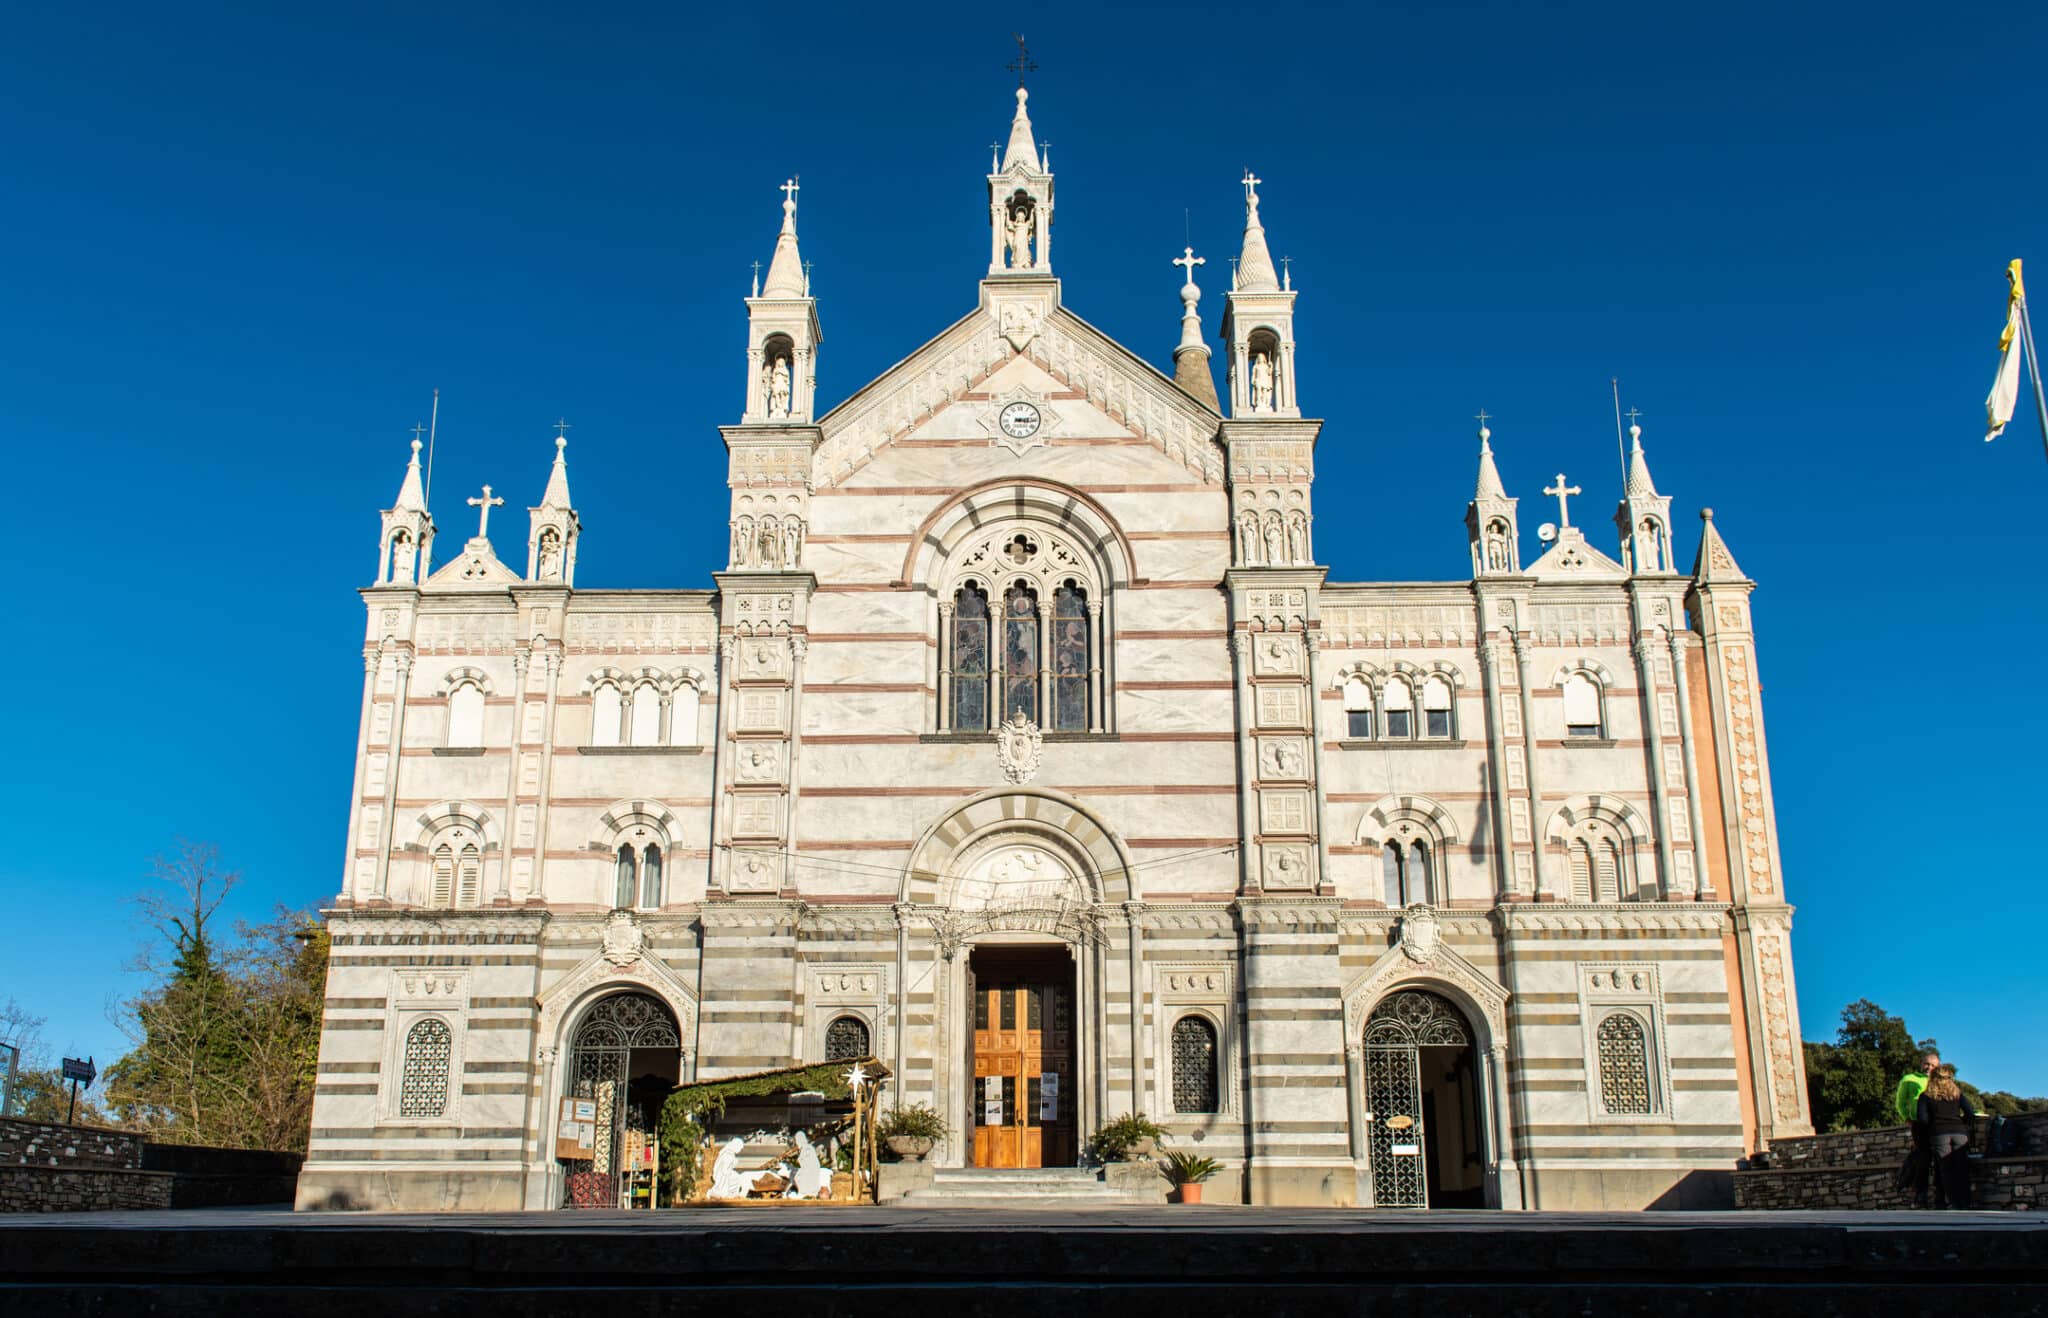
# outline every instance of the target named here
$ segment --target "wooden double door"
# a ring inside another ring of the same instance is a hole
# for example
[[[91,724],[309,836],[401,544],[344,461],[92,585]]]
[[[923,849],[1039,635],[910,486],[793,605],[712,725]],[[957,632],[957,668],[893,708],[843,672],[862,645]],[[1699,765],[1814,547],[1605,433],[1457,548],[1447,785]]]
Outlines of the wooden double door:
[[[1074,1165],[1077,1159],[1073,965],[1063,948],[1047,953],[1016,954],[977,950],[969,964],[972,1019],[972,1083],[969,1094],[975,1167],[1018,1168]]]

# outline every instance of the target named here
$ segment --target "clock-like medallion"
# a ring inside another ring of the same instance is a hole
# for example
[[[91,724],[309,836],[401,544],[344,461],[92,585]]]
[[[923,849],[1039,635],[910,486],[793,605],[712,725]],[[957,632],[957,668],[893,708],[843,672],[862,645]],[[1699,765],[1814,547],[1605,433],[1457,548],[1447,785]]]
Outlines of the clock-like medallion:
[[[1036,434],[1041,424],[1041,415],[1038,408],[1029,402],[1016,401],[1002,408],[998,418],[1000,427],[1004,434],[1015,439],[1026,439]]]

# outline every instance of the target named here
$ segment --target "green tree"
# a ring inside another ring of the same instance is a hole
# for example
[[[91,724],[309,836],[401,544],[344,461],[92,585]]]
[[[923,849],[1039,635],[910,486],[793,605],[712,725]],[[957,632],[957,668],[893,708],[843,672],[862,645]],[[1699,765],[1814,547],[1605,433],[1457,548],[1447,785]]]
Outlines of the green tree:
[[[42,1033],[47,1021],[10,996],[0,1008],[0,1040],[21,1049],[12,1103],[5,1115],[41,1122],[63,1122],[72,1111],[70,1083],[62,1078],[61,1070]],[[96,1103],[96,1090],[90,1089],[78,1093],[74,1120],[81,1125],[112,1125],[112,1120]]]
[[[1813,1119],[1817,1130],[1836,1131],[1899,1125],[1900,1118],[1892,1104],[1897,1085],[1906,1073],[1920,1071],[1926,1053],[1939,1051],[1934,1037],[1915,1039],[1902,1017],[1886,1013],[1879,1005],[1864,998],[1845,1006],[1835,1042],[1806,1042],[1805,1063]],[[2048,1109],[2048,1098],[2021,1098],[2005,1092],[1984,1093],[1958,1080],[1981,1111],[2008,1114]]]

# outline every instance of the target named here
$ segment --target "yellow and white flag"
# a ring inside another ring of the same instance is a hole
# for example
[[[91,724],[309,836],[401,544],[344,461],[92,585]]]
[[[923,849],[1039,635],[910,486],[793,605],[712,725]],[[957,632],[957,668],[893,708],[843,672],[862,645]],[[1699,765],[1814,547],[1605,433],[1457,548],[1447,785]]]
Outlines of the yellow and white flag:
[[[1987,398],[1988,428],[1985,442],[1995,440],[2012,420],[2019,391],[2021,350],[2019,329],[2024,300],[2021,261],[2016,259],[2009,264],[2008,275],[2010,287],[2007,323],[2000,340],[2000,362],[1993,387]]]

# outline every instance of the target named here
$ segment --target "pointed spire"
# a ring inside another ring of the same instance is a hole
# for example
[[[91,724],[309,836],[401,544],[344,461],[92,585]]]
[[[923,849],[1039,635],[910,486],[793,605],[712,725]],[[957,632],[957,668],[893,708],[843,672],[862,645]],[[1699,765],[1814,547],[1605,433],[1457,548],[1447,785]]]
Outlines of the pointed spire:
[[[1184,306],[1181,341],[1174,351],[1174,377],[1177,384],[1191,396],[1220,413],[1221,407],[1210,366],[1210,350],[1203,338],[1198,307],[1200,291],[1193,278],[1194,267],[1207,263],[1205,258],[1194,256],[1192,246],[1187,246],[1182,257],[1174,259],[1173,264],[1185,267],[1186,278],[1180,294]]]
[[[411,443],[411,457],[396,501],[392,511],[416,512],[425,513],[426,507],[423,492],[420,460],[421,442],[416,434]]]
[[[555,441],[557,451],[540,507],[566,510],[572,508],[567,478],[565,456],[567,422],[558,422],[558,434]]]
[[[1247,170],[1242,181],[1246,194],[1246,225],[1235,277],[1235,290],[1240,291],[1279,291],[1281,286],[1268,248],[1259,212],[1259,200],[1255,187],[1262,181]]]
[[[1490,447],[1490,430],[1484,423],[1485,415],[1483,408],[1480,417],[1482,423],[1477,433],[1481,441],[1481,449],[1478,473],[1473,500],[1505,500],[1507,496],[1496,466],[1494,456]]]
[[[765,297],[807,297],[807,282],[798,246],[795,221],[796,205],[794,198],[801,185],[793,178],[781,186],[786,195],[783,205],[784,218],[763,289]]]
[[[1703,526],[1700,546],[1693,573],[1695,583],[1748,582],[1747,578],[1737,564],[1714,523],[1712,508],[1704,508],[1701,512]]]
[[[1633,444],[1629,465],[1625,493],[1627,498],[1634,499],[1659,497],[1648,469],[1640,438],[1642,432],[1639,424],[1631,424],[1629,431]]]
[[[1005,172],[1020,162],[1029,174],[1043,173],[1033,139],[1033,132],[1026,108],[1029,93],[1021,85],[1016,92],[1017,108],[1013,119],[1008,143],[998,173]]]

